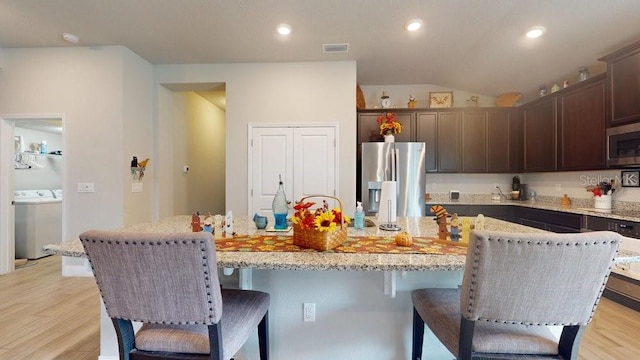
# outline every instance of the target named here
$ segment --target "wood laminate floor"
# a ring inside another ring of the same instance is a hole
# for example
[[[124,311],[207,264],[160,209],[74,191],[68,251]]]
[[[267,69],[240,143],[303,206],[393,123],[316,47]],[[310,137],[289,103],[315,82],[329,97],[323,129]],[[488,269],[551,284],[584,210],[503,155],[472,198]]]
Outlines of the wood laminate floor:
[[[99,355],[99,294],[93,278],[61,277],[61,257],[53,256],[37,260],[37,264],[19,269],[13,273],[0,276],[0,360],[97,360]],[[593,321],[587,329],[579,354],[579,360],[627,360],[640,358],[640,313],[606,299],[602,299]]]

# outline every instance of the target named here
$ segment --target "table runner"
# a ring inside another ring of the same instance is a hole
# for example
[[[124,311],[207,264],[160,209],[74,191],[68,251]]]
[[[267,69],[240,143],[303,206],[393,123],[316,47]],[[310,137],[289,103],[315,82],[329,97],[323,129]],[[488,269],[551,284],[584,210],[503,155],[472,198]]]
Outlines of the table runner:
[[[450,245],[436,242],[434,238],[418,237],[413,237],[413,244],[409,247],[398,246],[393,237],[364,237],[350,236],[343,244],[331,250],[324,251],[326,252],[337,253],[381,253],[404,254],[428,254],[445,255],[449,254],[466,255],[466,247],[455,245]],[[224,238],[216,240],[216,251],[265,252],[323,252],[315,249],[303,248],[293,244],[293,237],[280,235],[236,235],[232,238]]]

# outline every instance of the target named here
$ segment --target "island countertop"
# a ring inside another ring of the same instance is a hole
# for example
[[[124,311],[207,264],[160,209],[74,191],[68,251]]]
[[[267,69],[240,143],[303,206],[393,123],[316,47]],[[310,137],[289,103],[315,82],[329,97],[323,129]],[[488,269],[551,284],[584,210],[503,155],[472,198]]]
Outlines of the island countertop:
[[[387,271],[391,270],[410,271],[458,271],[464,268],[465,256],[454,254],[377,254],[318,252],[255,252],[217,251],[218,266],[228,268],[248,268],[272,270],[327,270],[350,271]],[[175,216],[157,221],[144,223],[116,230],[121,231],[163,233],[190,232],[191,216]],[[397,224],[405,231],[414,236],[425,237],[435,237],[437,233],[437,225],[431,217],[422,218],[398,218]],[[74,257],[85,257],[84,249],[78,238],[60,243],[43,246],[43,252],[47,254]],[[485,218],[485,229],[495,231],[530,233],[547,233],[545,231],[492,218]],[[267,234],[266,230],[258,230],[247,217],[234,217],[234,229],[236,233],[244,235],[254,235]],[[385,237],[394,236],[397,232],[382,231],[376,226],[358,230],[349,227],[348,236],[374,236]],[[621,250],[617,259],[620,263],[640,261],[640,254]]]

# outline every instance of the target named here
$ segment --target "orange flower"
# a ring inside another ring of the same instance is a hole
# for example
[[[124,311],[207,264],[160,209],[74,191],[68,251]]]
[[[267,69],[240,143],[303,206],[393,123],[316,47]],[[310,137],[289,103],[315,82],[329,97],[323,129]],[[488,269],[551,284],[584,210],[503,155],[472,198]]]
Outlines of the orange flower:
[[[313,211],[309,211],[311,206],[316,204],[312,202],[298,202],[294,207],[295,213],[291,220],[294,224],[298,224],[303,229],[315,229],[321,231],[333,231],[336,227],[336,225],[340,225],[343,217],[345,223],[349,223],[351,221],[348,217],[343,215],[339,208],[332,209],[318,208]]]
[[[402,124],[398,122],[395,114],[391,113],[386,113],[379,116],[377,119],[378,124],[380,124],[379,129],[380,127],[380,135],[400,134],[402,130]]]

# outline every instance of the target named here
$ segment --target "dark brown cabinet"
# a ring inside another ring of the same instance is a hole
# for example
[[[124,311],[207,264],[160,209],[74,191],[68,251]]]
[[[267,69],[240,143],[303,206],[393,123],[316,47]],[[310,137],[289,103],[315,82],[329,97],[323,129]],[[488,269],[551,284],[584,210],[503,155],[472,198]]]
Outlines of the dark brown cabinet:
[[[432,110],[428,109],[394,109],[394,113],[403,125],[403,132],[396,136],[396,141],[412,141],[425,142],[427,147],[426,160],[426,168],[428,172],[462,172],[471,173],[504,172],[508,173],[518,171],[518,128],[515,123],[514,110],[510,108],[467,108],[463,109]],[[358,115],[358,125],[357,134],[358,154],[361,142],[382,141],[376,119],[383,112],[379,110],[359,110]]]
[[[547,171],[552,171],[556,169],[556,125],[557,99],[554,95],[538,100],[523,106],[523,155],[524,156],[522,170],[526,172]]]
[[[437,165],[437,126],[438,112],[416,112],[416,141],[426,143],[426,170],[429,172],[434,172],[438,170]]]
[[[606,102],[605,75],[602,74],[522,106],[523,130],[523,149],[522,172],[535,172],[565,170],[602,169],[606,168],[606,139],[605,132]]]
[[[606,106],[605,73],[586,81],[574,90],[561,93],[558,98],[558,116],[557,137],[558,149],[557,166],[558,170],[602,169],[606,167],[606,145],[605,128]]]
[[[627,123],[636,122],[640,121],[640,41],[639,41],[604,57],[598,60],[607,62],[607,84],[609,97],[608,101],[608,120],[609,126],[615,126]]]
[[[459,172],[461,169],[461,135],[460,131],[461,127],[459,112],[439,112],[437,122],[437,166],[438,172]]]
[[[521,135],[521,130],[518,122],[518,118],[514,115],[514,111],[504,109],[502,110],[487,110],[487,172],[492,173],[498,173],[515,172],[519,171],[518,163],[518,159],[521,152],[519,148]]]
[[[462,172],[479,173],[487,171],[487,112],[485,111],[465,111],[462,115]]]

